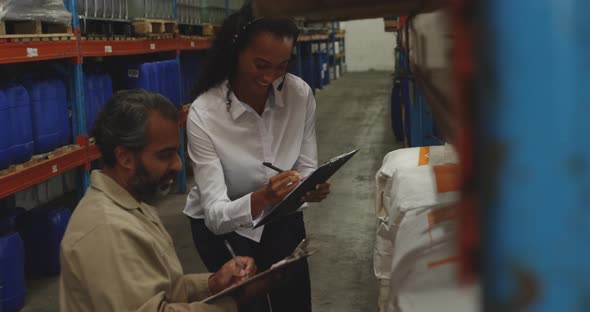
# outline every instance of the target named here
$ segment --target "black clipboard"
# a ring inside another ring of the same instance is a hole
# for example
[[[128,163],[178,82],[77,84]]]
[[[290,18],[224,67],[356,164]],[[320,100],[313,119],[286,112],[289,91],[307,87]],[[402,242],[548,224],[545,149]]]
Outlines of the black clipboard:
[[[333,158],[318,168],[302,181],[301,184],[285,197],[280,203],[273,207],[264,211],[263,215],[254,221],[254,228],[256,228],[269,223],[296,212],[304,203],[301,199],[306,193],[314,189],[317,185],[325,182],[334,174],[349,160],[358,152],[358,149]]]
[[[303,239],[290,256],[275,264],[269,269],[243,281],[240,283],[227,288],[224,290],[201,301],[203,303],[210,303],[219,298],[230,295],[233,295],[239,292],[244,287],[252,283],[256,283],[265,277],[274,274],[278,270],[290,267],[306,259],[315,253],[308,250],[308,239]]]

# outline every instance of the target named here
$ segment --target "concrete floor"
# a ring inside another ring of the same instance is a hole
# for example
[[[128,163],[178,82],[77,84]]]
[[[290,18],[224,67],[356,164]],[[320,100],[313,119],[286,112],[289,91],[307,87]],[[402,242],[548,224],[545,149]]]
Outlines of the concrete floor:
[[[313,304],[315,312],[376,311],[379,286],[373,274],[372,259],[376,220],[374,213],[374,176],[387,152],[398,147],[392,134],[389,119],[389,103],[391,80],[388,72],[367,72],[363,73],[348,73],[316,94],[317,102],[317,132],[320,163],[355,148],[360,148],[360,152],[341,170],[331,180],[333,186],[331,196],[322,203],[311,206],[305,213],[307,229],[313,248],[320,251],[310,258]],[[205,272],[204,267],[193,246],[188,221],[181,213],[186,199],[186,195],[170,195],[158,206],[162,220],[174,240],[179,257],[186,273]],[[57,278],[28,282],[28,293],[23,311],[58,311],[58,287]]]

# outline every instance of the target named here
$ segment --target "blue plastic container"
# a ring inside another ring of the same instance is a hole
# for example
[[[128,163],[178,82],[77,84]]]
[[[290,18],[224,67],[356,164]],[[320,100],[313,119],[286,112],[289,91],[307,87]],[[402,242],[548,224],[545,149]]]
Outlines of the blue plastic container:
[[[314,53],[314,73],[315,73],[314,77],[315,87],[318,89],[323,89],[324,83],[324,76],[325,74],[323,70],[323,66],[322,62],[321,55],[320,53],[316,53],[315,55]]]
[[[100,73],[95,75],[95,81],[97,88],[96,93],[97,91],[97,95],[96,116],[97,116],[108,101],[112,95],[113,91],[112,85],[112,81],[110,77],[107,73]]]
[[[166,61],[165,69],[166,73],[165,77],[168,82],[168,97],[175,106],[180,107],[181,102],[180,91],[180,75],[178,63],[176,60]]]
[[[86,118],[87,132],[90,133],[92,131],[97,112],[97,91],[96,82],[93,74],[87,73],[84,76],[84,96],[85,102]]]
[[[31,210],[24,216],[23,225],[23,237],[25,244],[25,255],[26,270],[31,276],[38,277],[53,276],[59,274],[60,270],[59,254],[61,242],[71,215],[70,209],[64,208],[36,208]]]
[[[320,53],[320,57],[322,65],[322,70],[324,73],[324,79],[323,84],[324,82],[324,86],[330,84],[329,55],[328,53],[322,52],[324,53]]]
[[[72,133],[72,125],[71,120],[69,115],[68,102],[68,97],[67,92],[66,85],[64,81],[59,79],[52,80],[52,83],[56,91],[57,102],[59,106],[57,119],[61,120],[60,121],[60,133],[58,143],[59,146],[63,146],[71,143]]]
[[[14,84],[10,84],[5,90],[5,94],[9,109],[9,113],[12,142],[10,150],[11,158],[11,164],[16,164],[25,162],[31,159],[33,152],[33,136],[31,124],[31,113],[29,96],[27,91],[22,85]]]
[[[402,143],[404,138],[404,133],[402,117],[402,112],[401,105],[402,101],[401,90],[401,86],[399,82],[396,82],[392,88],[391,101],[391,119],[392,129],[397,141]]]
[[[102,91],[104,101],[102,102],[101,109],[105,106],[108,101],[112,97],[113,93],[112,80],[109,74],[107,73],[103,73],[100,75]]]
[[[60,146],[65,145],[69,141],[70,129],[69,124],[66,89],[65,84],[59,80],[44,80],[32,82],[27,87],[31,103],[31,114],[32,128],[34,143],[34,153],[45,153],[53,150]]]
[[[182,69],[181,71],[182,77],[181,81],[183,85],[182,95],[183,104],[192,103],[195,99],[192,94],[193,89],[196,85],[200,76],[202,69],[201,59],[196,57],[192,57],[190,58],[182,59]]]
[[[155,92],[160,94],[168,98],[169,90],[169,83],[166,71],[166,64],[163,60],[162,62],[155,62],[151,63],[149,67],[150,77],[150,83],[152,87],[149,91]]]
[[[23,242],[18,233],[12,233],[6,236],[0,237],[0,311],[7,312],[14,312],[18,311],[23,307],[26,290],[25,285],[23,250]]]
[[[127,72],[127,89],[142,89],[150,91],[160,90],[156,82],[154,77],[155,73],[154,67],[152,63],[143,63],[129,66]]]
[[[302,59],[303,71],[303,77],[302,77],[306,82],[312,89],[312,90],[315,89],[315,84],[314,65],[314,61],[313,57],[307,57]]]
[[[179,107],[180,103],[179,69],[176,60],[169,60],[167,61],[159,62],[155,64],[158,72],[156,78],[160,86],[160,93],[169,99],[175,106]]]
[[[164,69],[163,69],[165,64],[162,62],[152,62],[154,63],[149,63],[148,67],[149,77],[151,88],[146,90],[162,94],[167,90],[166,82],[164,77],[166,76]]]
[[[0,236],[14,232],[18,232],[22,229],[20,227],[21,223],[19,222],[21,217],[26,213],[25,209],[21,207],[2,207],[2,211],[0,211]]]
[[[410,88],[410,81],[407,79],[403,79],[401,82],[401,105],[403,112],[404,131],[404,135],[406,139],[409,146],[412,147],[411,133],[412,125],[411,103]]]
[[[11,155],[12,137],[10,119],[10,115],[9,104],[4,91],[0,89],[0,170],[7,168],[11,163],[12,156]]]

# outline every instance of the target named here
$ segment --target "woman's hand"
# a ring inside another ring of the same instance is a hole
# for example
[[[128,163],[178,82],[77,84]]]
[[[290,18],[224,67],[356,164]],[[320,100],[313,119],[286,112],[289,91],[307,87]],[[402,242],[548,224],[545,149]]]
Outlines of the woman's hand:
[[[315,190],[307,192],[305,195],[302,200],[305,202],[320,202],[327,198],[328,194],[330,193],[330,189],[331,183],[327,180],[326,183],[316,185],[316,186]]]
[[[239,256],[229,261],[221,267],[221,269],[212,275],[209,280],[209,289],[212,294],[217,293],[235,284],[240,282],[250,276],[252,276],[256,273],[257,269],[253,258]],[[236,263],[236,258],[239,263]]]
[[[253,218],[257,218],[266,207],[279,203],[282,200],[294,189],[300,184],[300,181],[305,177],[296,171],[291,170],[289,171],[285,171],[271,178],[269,182],[265,187],[254,192],[251,197],[252,203],[252,214]]]
[[[269,200],[269,206],[277,203],[284,199],[289,193],[299,185],[301,180],[305,177],[293,169],[289,171],[285,171],[271,178],[269,182],[266,186],[265,191],[268,202]]]

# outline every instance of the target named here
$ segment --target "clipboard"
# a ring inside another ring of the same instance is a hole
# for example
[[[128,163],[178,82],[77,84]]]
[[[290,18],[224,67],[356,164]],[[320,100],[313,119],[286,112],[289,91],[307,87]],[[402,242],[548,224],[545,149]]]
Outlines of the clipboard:
[[[303,180],[300,185],[288,194],[280,203],[273,207],[264,211],[264,213],[257,219],[254,222],[253,228],[257,228],[264,225],[296,212],[305,203],[301,199],[306,193],[314,189],[317,185],[325,182],[334,174],[349,160],[358,152],[358,149],[352,151],[333,158],[319,167]]]
[[[248,284],[255,283],[281,269],[287,268],[305,259],[314,254],[314,252],[310,252],[307,248],[308,244],[308,240],[303,239],[299,245],[295,249],[292,254],[283,260],[275,264],[269,269],[243,281],[240,283],[227,288],[220,292],[205,299],[200,302],[205,303],[210,303],[217,299],[225,296],[232,295],[238,292]]]

